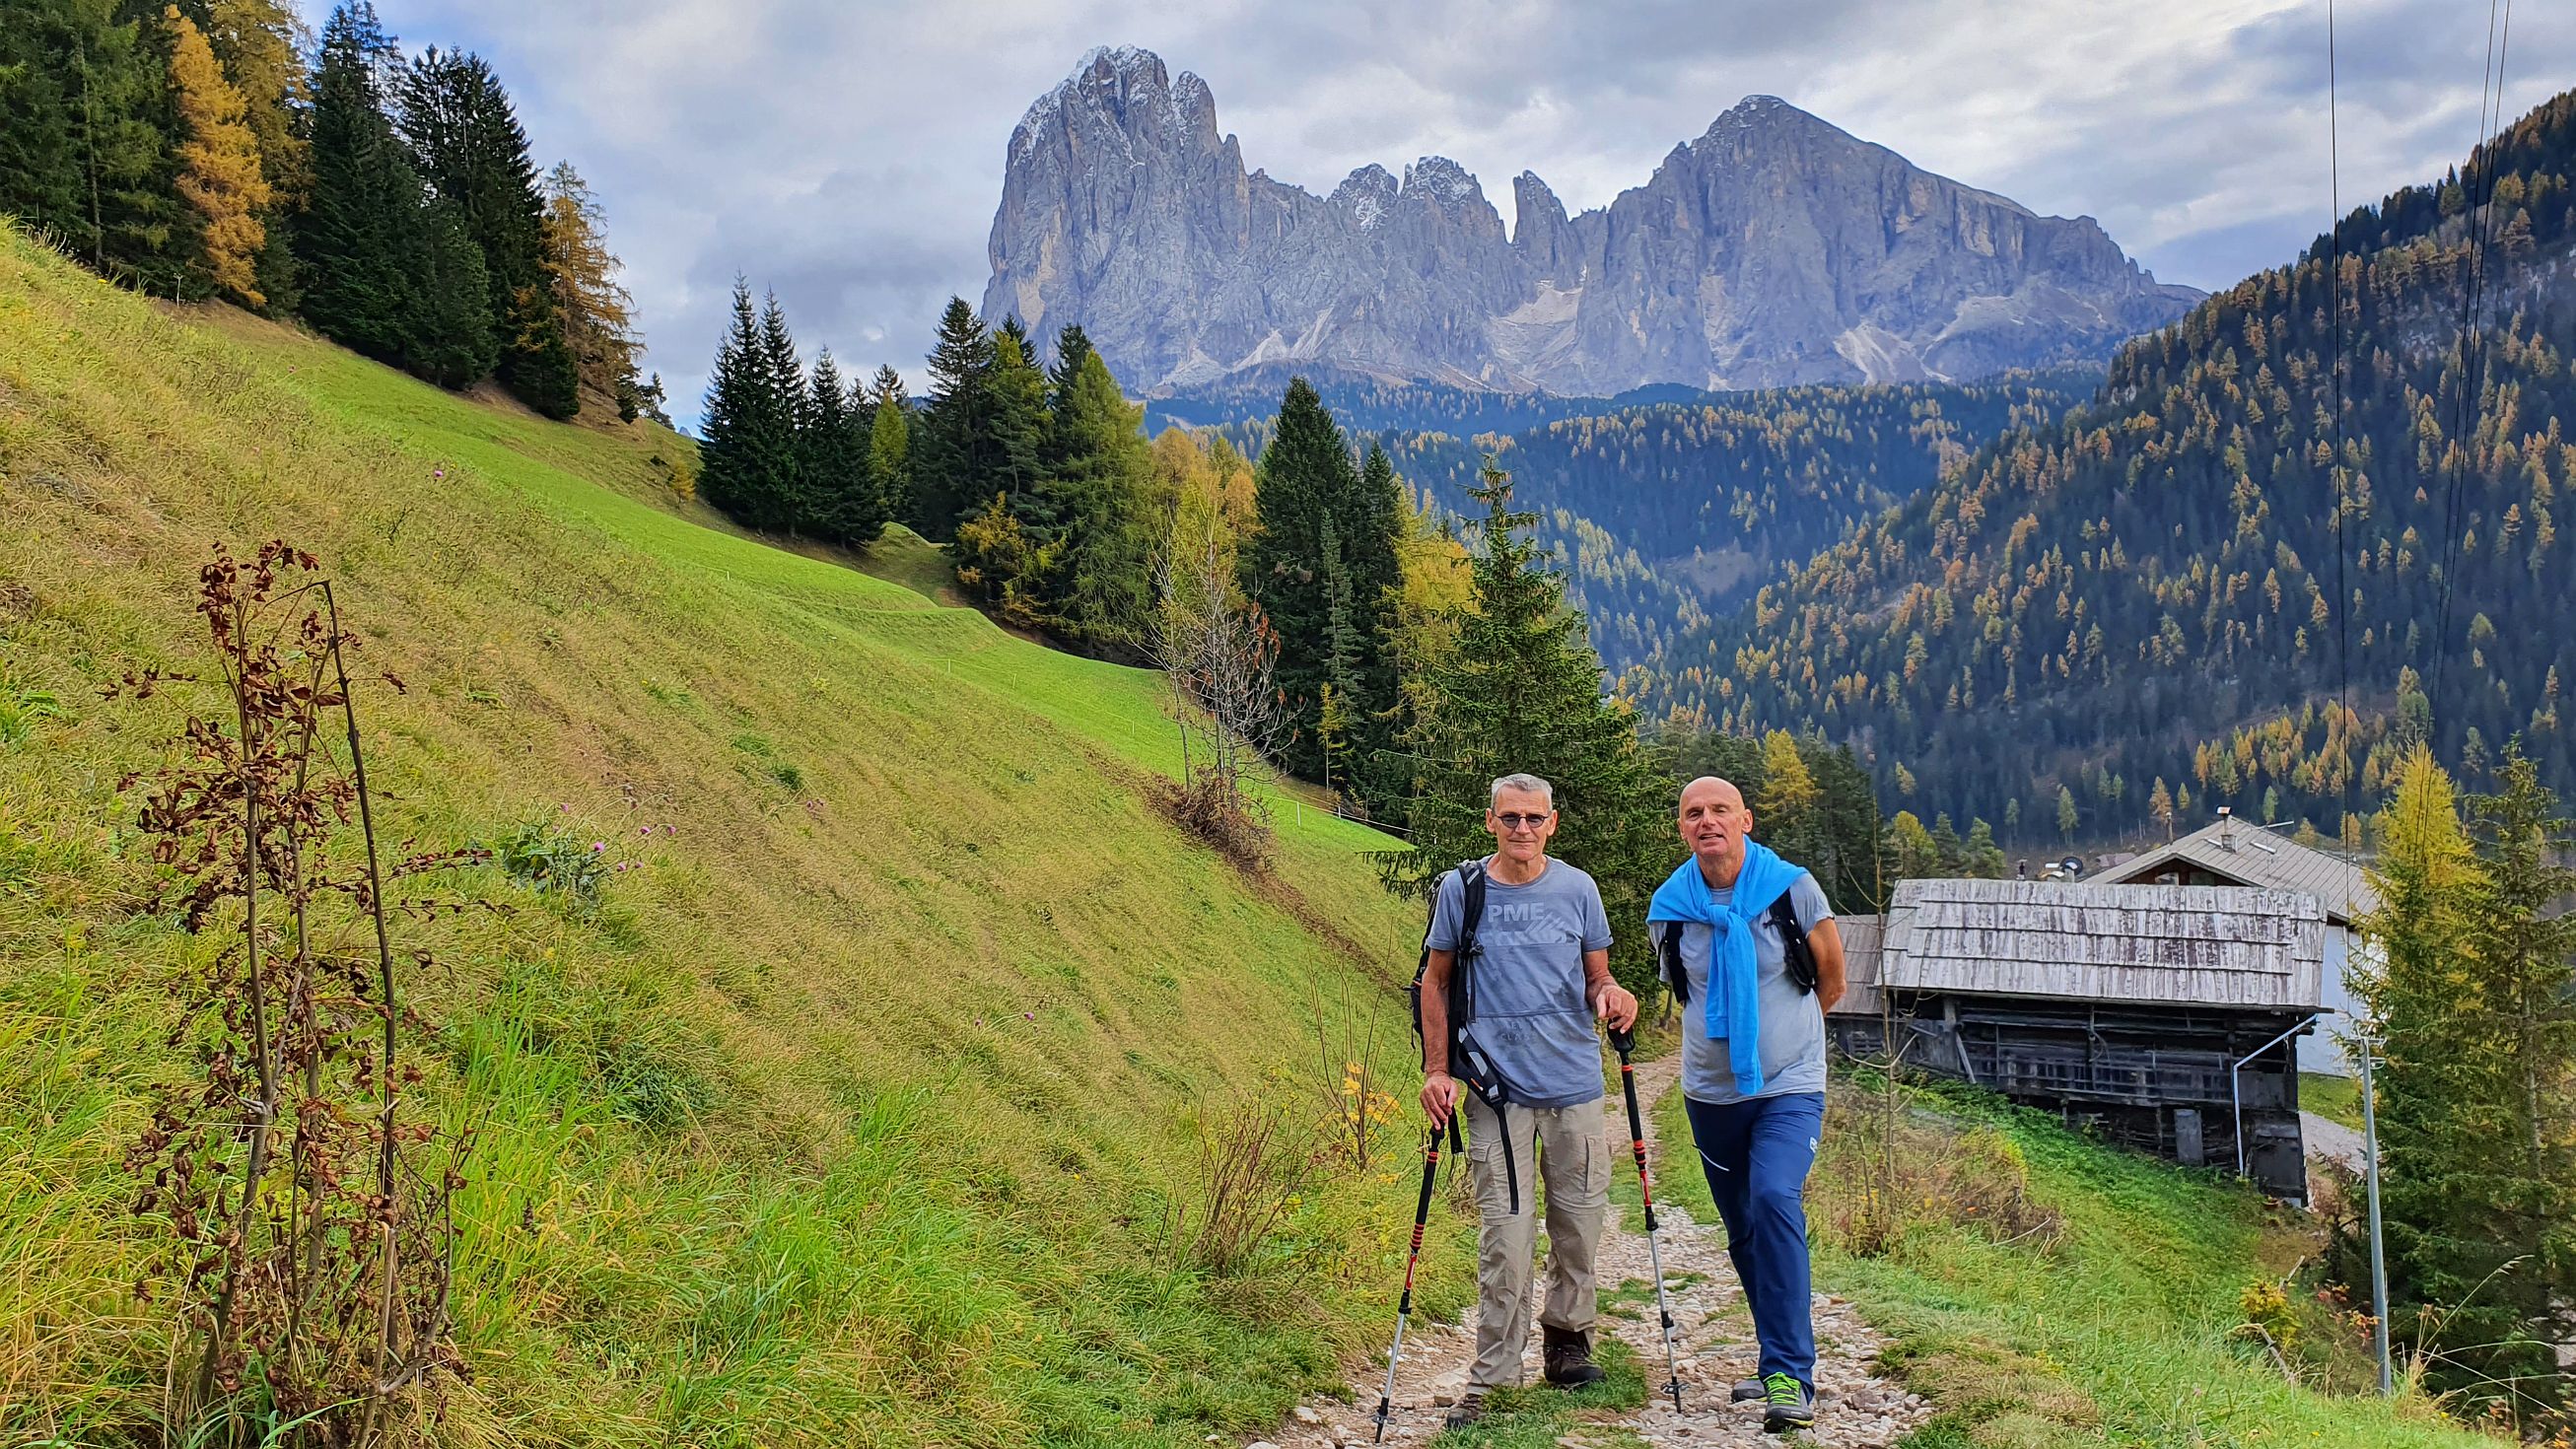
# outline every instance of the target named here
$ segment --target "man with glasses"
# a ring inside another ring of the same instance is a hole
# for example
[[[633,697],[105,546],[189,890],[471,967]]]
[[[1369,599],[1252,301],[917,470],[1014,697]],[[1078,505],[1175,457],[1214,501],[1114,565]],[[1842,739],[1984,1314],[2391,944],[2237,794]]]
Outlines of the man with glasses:
[[[1596,1021],[1624,1030],[1633,1026],[1638,1004],[1609,974],[1611,934],[1597,886],[1582,870],[1545,854],[1559,821],[1547,780],[1514,773],[1491,782],[1486,825],[1498,847],[1484,863],[1484,905],[1471,935],[1469,1031],[1505,1086],[1500,1111],[1466,1093],[1471,1181],[1480,1207],[1477,1354],[1450,1426],[1476,1423],[1490,1388],[1521,1383],[1532,1295],[1537,1186],[1544,1186],[1550,1281],[1542,1312],[1543,1377],[1557,1387],[1576,1388],[1605,1376],[1591,1358],[1596,1263],[1612,1160],[1604,1133],[1602,1056]],[[1461,1085],[1449,1075],[1448,987],[1461,934],[1466,888],[1454,870],[1438,883],[1421,1002],[1426,1058],[1422,1105],[1436,1125],[1461,1107]]]

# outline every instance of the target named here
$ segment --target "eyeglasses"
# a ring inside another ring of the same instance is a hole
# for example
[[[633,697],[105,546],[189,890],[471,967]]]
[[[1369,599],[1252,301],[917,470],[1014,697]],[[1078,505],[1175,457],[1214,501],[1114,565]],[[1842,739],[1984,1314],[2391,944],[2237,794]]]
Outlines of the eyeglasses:
[[[1523,814],[1515,812],[1496,814],[1495,819],[1507,831],[1536,830],[1544,826],[1551,817],[1553,813]]]

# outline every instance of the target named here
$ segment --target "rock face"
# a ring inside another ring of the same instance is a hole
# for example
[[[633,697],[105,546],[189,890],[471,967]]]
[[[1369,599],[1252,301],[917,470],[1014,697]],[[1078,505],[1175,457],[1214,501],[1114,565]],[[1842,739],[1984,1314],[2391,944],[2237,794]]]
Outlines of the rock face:
[[[1607,207],[1572,217],[1535,173],[1516,178],[1511,234],[1475,178],[1450,159],[1426,156],[1397,175],[1365,165],[1322,198],[1244,167],[1236,137],[1219,134],[1210,88],[1142,49],[1101,49],[1031,107],[1013,134],[989,251],[986,320],[1016,313],[1038,338],[1077,322],[1130,387],[1180,389],[1269,361],[1313,362],[1391,378],[1600,396],[1655,382],[1724,389],[1820,382],[1967,380],[2013,367],[2103,358],[2122,340],[2177,318],[2204,295],[2138,269],[2091,218],[2042,217],[2009,200],[1933,174],[1773,97],[1748,97]]]

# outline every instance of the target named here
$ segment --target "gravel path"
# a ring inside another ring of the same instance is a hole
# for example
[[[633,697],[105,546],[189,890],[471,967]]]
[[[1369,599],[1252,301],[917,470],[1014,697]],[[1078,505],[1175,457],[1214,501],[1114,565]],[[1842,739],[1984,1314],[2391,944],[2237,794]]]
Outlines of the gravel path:
[[[1661,1397],[1626,1415],[1610,1413],[1559,1441],[1569,1449],[1642,1443],[1657,1446],[1757,1446],[1782,1442],[1762,1433],[1759,1405],[1730,1403],[1730,1386],[1754,1372],[1756,1355],[1751,1325],[1718,1225],[1701,1226],[1677,1208],[1658,1209],[1662,1252],[1674,1315],[1682,1331],[1683,1412]],[[1814,1300],[1819,1349],[1817,1422],[1806,1443],[1867,1449],[1890,1445],[1932,1416],[1932,1406],[1875,1372],[1885,1342],[1846,1300],[1820,1294]],[[1417,1323],[1409,1330],[1386,1443],[1419,1445],[1439,1432],[1441,1415],[1462,1391],[1474,1348],[1472,1325]],[[1311,1399],[1268,1443],[1286,1448],[1369,1443],[1384,1369],[1382,1362],[1354,1365],[1350,1401]],[[1614,1202],[1598,1265],[1603,1291],[1627,1281],[1651,1283],[1648,1243]],[[1601,1325],[1631,1345],[1652,1384],[1663,1379],[1663,1353],[1651,1300],[1604,1309]],[[1671,1085],[1676,1067],[1670,1060],[1637,1065],[1640,1100],[1652,1103]],[[1620,1171],[1633,1172],[1620,1103],[1614,1098],[1609,1116]],[[1539,1382],[1538,1333],[1532,1329],[1527,1367],[1529,1382]],[[1667,1170],[1660,1150],[1653,1154],[1659,1183]]]

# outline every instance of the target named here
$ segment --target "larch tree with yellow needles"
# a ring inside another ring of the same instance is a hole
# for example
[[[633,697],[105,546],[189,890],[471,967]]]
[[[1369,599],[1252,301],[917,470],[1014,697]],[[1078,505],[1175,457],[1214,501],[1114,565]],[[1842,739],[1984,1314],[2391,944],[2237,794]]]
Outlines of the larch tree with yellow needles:
[[[258,214],[272,199],[255,135],[245,121],[246,106],[240,93],[225,76],[204,34],[173,4],[163,12],[172,33],[171,80],[176,103],[189,135],[179,146],[180,172],[174,184],[181,195],[203,218],[202,262],[213,283],[256,307],[266,301],[256,282],[255,265],[266,244],[265,228]]]

